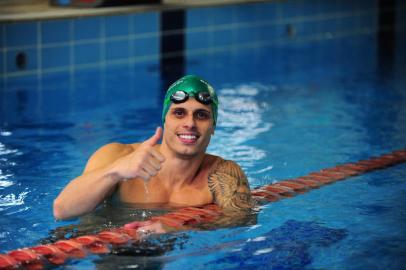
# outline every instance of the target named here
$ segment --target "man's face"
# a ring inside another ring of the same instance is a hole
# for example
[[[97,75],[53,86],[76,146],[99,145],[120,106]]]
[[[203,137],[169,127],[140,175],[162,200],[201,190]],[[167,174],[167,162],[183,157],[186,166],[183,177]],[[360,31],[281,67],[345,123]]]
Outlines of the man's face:
[[[198,102],[193,98],[189,98],[186,102],[178,104],[172,104],[166,116],[165,120],[163,140],[169,148],[177,155],[185,158],[192,157],[205,152],[214,131],[212,111],[210,105],[205,105]]]

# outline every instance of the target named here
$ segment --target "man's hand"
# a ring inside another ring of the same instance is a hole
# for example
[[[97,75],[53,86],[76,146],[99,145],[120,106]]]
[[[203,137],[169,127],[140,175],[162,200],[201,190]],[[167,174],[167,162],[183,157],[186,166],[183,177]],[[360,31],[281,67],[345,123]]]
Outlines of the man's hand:
[[[158,221],[152,221],[146,220],[148,221],[137,221],[129,223],[124,225],[125,228],[132,229],[136,229],[138,233],[139,233],[141,237],[146,236],[150,234],[162,234],[167,232],[167,231],[162,223]]]
[[[154,135],[147,140],[140,144],[136,150],[130,154],[123,157],[116,161],[113,165],[114,170],[121,180],[131,179],[139,177],[146,181],[150,179],[151,177],[156,175],[161,168],[161,164],[163,163],[165,159],[163,155],[153,148],[159,141],[162,135],[162,128],[158,127]]]

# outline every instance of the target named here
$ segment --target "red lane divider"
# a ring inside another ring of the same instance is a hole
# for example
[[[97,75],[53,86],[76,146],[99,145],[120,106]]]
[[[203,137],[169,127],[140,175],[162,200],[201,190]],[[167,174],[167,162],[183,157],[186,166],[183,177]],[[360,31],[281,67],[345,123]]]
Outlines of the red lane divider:
[[[122,227],[103,231],[95,235],[82,236],[66,240],[61,240],[52,244],[42,245],[10,251],[6,254],[0,254],[0,269],[10,269],[23,268],[31,270],[42,269],[48,264],[57,265],[64,264],[68,259],[75,258],[83,258],[90,254],[101,254],[110,253],[113,247],[117,246],[134,244],[142,238],[137,229],[159,222],[169,227],[176,229],[181,229],[185,226],[211,222],[222,214],[221,210],[216,204],[210,204],[202,207],[188,207],[159,216],[152,217],[147,221],[129,223]],[[349,163],[326,169],[297,178],[284,180],[273,184],[253,189],[251,195],[260,202],[273,202],[315,189],[321,186],[374,170],[392,166],[406,161],[406,148],[366,160],[362,160],[354,163]]]

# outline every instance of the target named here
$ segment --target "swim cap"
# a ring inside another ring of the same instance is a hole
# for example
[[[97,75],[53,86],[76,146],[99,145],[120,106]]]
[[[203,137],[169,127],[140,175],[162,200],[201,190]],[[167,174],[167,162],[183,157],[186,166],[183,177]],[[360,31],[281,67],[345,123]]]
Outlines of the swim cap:
[[[172,102],[170,98],[172,94],[178,91],[183,91],[193,97],[197,94],[201,92],[208,92],[212,99],[212,103],[210,104],[212,109],[212,113],[214,125],[215,126],[217,121],[218,107],[218,99],[217,95],[212,86],[202,79],[197,76],[193,75],[188,75],[181,78],[172,84],[168,89],[165,96],[163,107],[162,118],[162,122],[165,123],[165,117],[167,113]]]

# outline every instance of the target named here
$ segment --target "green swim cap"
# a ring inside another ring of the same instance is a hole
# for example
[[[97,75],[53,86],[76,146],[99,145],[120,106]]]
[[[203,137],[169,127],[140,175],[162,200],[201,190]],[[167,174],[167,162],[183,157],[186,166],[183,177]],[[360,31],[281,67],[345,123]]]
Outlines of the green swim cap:
[[[172,94],[178,91],[182,91],[186,92],[190,96],[195,97],[195,95],[201,92],[205,92],[209,93],[212,99],[211,105],[214,125],[215,126],[217,122],[218,106],[218,99],[217,95],[212,86],[202,79],[197,76],[193,75],[188,75],[181,78],[172,84],[168,89],[165,96],[163,107],[162,118],[162,122],[165,123],[165,117],[167,113],[172,102],[170,98]]]

